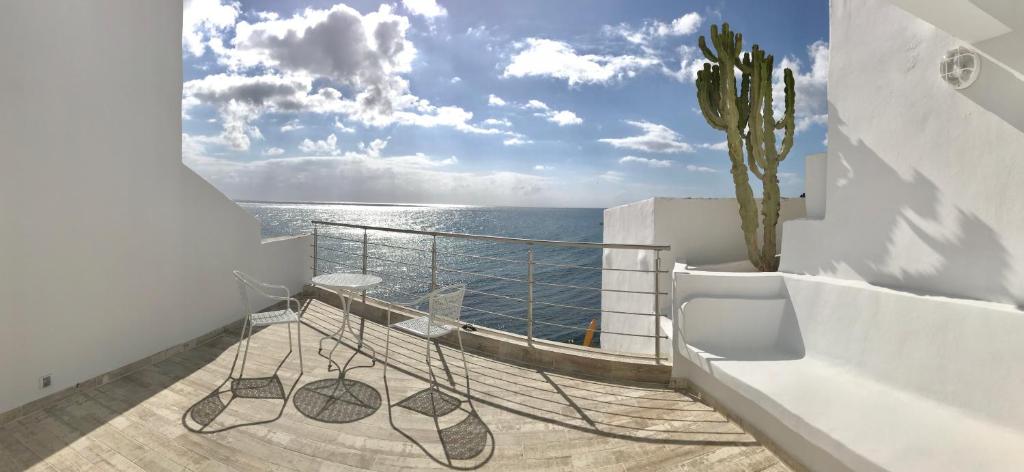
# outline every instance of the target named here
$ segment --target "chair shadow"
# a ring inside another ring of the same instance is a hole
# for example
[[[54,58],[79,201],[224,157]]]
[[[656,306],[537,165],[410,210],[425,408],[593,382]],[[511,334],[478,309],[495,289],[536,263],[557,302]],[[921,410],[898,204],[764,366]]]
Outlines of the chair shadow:
[[[387,399],[389,424],[393,429],[415,445],[433,461],[443,466],[458,470],[475,470],[487,464],[493,456],[495,448],[495,437],[474,407],[472,394],[467,395],[465,402],[454,396],[444,392],[430,384],[424,389],[418,391],[397,402],[392,402],[387,372],[389,364],[385,362],[383,380]],[[442,446],[443,458],[433,452],[411,434],[395,423],[395,409],[406,410],[432,419],[437,436]],[[446,379],[450,385],[445,385],[446,389],[457,391],[455,379],[442,353],[439,345],[436,341],[432,343],[438,351]],[[466,415],[463,419],[449,426],[442,427],[440,419],[460,412]],[[441,384],[432,372],[428,372],[427,382]],[[392,368],[416,378],[420,377],[402,369],[392,366]],[[455,462],[470,461],[478,458],[475,462],[465,464]],[[486,455],[480,458],[486,449]]]
[[[201,434],[213,434],[237,428],[271,423],[281,418],[298,384],[304,375],[300,372],[286,392],[278,374],[285,363],[294,353],[290,350],[277,365],[273,373],[266,377],[233,378],[233,366],[229,376],[209,394],[185,410],[181,419],[182,425],[191,432]],[[209,428],[237,399],[268,400],[282,400],[282,406],[271,419],[248,421],[215,428]],[[250,337],[262,331],[268,327],[260,327],[253,330]],[[309,303],[307,299],[302,307],[303,311]],[[278,306],[274,305],[264,310],[272,310]],[[229,397],[224,401],[225,396]]]
[[[291,354],[282,359],[271,376],[235,379],[228,377],[208,395],[187,409],[182,413],[182,425],[191,432],[202,434],[213,434],[241,427],[272,423],[280,418],[303,375],[298,375],[286,392],[278,374],[280,369]],[[217,428],[209,428],[237,399],[270,400],[281,400],[281,407],[271,419],[248,421]],[[224,399],[225,395],[229,397],[225,403]]]

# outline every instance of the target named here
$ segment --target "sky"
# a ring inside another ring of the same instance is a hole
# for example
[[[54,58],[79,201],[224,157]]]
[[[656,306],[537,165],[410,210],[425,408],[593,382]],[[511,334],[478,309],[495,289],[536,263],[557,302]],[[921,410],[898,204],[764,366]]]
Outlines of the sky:
[[[699,112],[693,80],[704,59],[695,45],[712,24],[727,23],[744,34],[745,49],[755,42],[775,56],[777,82],[785,66],[795,73],[797,133],[793,150],[779,168],[783,196],[802,194],[804,156],[825,151],[826,83],[828,64],[828,6],[825,0],[696,0],[692,1],[532,0],[501,1],[439,0],[350,1],[186,0],[182,43],[183,65],[182,130],[183,162],[233,199],[282,201],[343,201],[522,206],[607,207],[655,196],[726,197],[735,194],[722,132],[710,128]]]

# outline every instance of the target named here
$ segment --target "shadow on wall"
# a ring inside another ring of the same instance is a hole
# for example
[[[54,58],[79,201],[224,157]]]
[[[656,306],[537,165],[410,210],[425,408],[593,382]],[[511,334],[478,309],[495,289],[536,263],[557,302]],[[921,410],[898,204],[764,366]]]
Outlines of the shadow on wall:
[[[908,177],[902,176],[862,141],[852,139],[844,133],[845,123],[833,104],[829,102],[829,116],[835,123],[829,130],[831,165],[840,176],[830,171],[829,208],[825,218],[823,241],[846,241],[828,246],[829,259],[810,269],[832,274],[846,267],[870,284],[923,294],[1022,303],[1009,284],[1009,253],[996,231],[975,215],[961,208],[930,179],[916,171]]]
[[[985,109],[988,110],[1019,131],[1024,132],[1024,82],[1010,71],[1001,65],[982,57],[982,66],[976,82],[966,89],[958,90],[964,95]],[[1018,34],[1011,34],[1007,36],[1017,36],[1018,47],[1024,43],[1024,35]],[[1024,52],[1017,55],[1024,57]]]
[[[1018,130],[1024,132],[1024,79],[1024,55],[1021,51],[1021,46],[1024,42],[1024,3],[1017,0],[971,0],[975,5],[1010,28],[1010,32],[988,39],[975,42],[971,45],[985,55],[978,80],[971,86],[960,91],[966,96],[984,108],[990,111]]]

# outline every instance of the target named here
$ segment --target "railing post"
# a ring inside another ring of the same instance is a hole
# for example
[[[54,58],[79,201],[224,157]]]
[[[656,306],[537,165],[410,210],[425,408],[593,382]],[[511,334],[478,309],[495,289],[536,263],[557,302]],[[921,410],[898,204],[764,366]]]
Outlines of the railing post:
[[[363,231],[363,235],[362,266],[362,273],[365,274],[367,273],[368,247],[368,240],[367,231],[364,227]],[[362,290],[362,301],[365,307],[366,301],[366,290]],[[360,328],[361,332],[363,328],[362,323]],[[360,332],[360,337],[362,334]]]
[[[313,223],[313,235],[314,239],[313,244],[313,275],[314,277],[318,275],[318,261],[319,263],[318,254],[318,228],[316,223]]]
[[[661,347],[660,324],[661,319],[659,298],[660,294],[660,250],[655,250],[654,281],[654,304],[653,309],[654,317],[654,332],[655,360],[656,364],[661,364]]]
[[[437,236],[433,235],[432,239],[431,254],[431,285],[430,290],[432,291],[437,288]]]
[[[527,285],[527,333],[528,343],[532,346],[533,338],[533,332],[534,324],[533,315],[534,295],[533,291],[534,283],[534,257],[533,246],[531,243],[528,247]]]
[[[368,240],[367,231],[365,228],[363,231],[363,239],[362,244],[363,242],[362,253],[362,273],[365,274],[367,273],[368,246]]]

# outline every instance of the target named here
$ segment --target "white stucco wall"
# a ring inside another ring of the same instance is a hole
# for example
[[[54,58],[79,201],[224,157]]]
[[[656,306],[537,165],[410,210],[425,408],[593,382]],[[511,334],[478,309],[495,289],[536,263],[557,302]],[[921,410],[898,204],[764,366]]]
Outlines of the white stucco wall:
[[[829,77],[829,114],[826,211],[824,221],[795,221],[786,224],[783,246],[782,271],[828,275],[919,293],[978,299],[1024,305],[1024,147],[1024,56],[1019,39],[1024,28],[1024,19],[1016,2],[900,2],[923,10],[950,9],[936,18],[967,18],[957,8],[988,9],[1011,28],[1011,32],[989,30],[988,38],[969,44],[986,54],[978,80],[969,89],[955,90],[939,79],[937,64],[946,51],[965,42],[888,2],[877,0],[832,0],[831,5],[831,55]],[[1017,11],[999,15],[1005,9]]]
[[[805,163],[805,191],[806,217],[812,219],[822,219],[826,212],[827,176],[827,154],[822,153],[807,156]]]
[[[0,376],[0,413],[145,357],[239,319],[241,307],[231,269],[239,268],[269,281],[286,284],[297,290],[309,277],[309,237],[261,243],[258,222],[181,163],[181,1],[108,0],[101,2],[46,1],[10,2],[0,17],[0,165]],[[37,386],[39,376],[53,374],[53,386],[43,391]]]
[[[746,262],[746,250],[741,231],[736,199],[667,198],[659,197],[605,209],[603,242],[670,245],[671,250],[661,255],[661,270],[670,270],[676,261],[699,266],[738,262],[737,267],[750,266]],[[648,317],[602,312],[601,329],[612,332],[654,335],[654,322]],[[650,273],[607,271],[603,272],[602,285],[605,289],[628,290],[654,292],[654,279]],[[604,268],[619,268],[653,270],[655,261],[652,251],[605,250],[603,264]],[[602,295],[602,309],[629,312],[653,312],[653,295],[605,292]],[[602,348],[615,351],[654,353],[653,339],[602,333],[601,341]],[[785,199],[782,206],[781,221],[804,217],[804,199]],[[660,314],[668,317],[672,311],[669,296],[660,296]],[[661,291],[668,292],[670,276],[664,273],[660,281]]]

